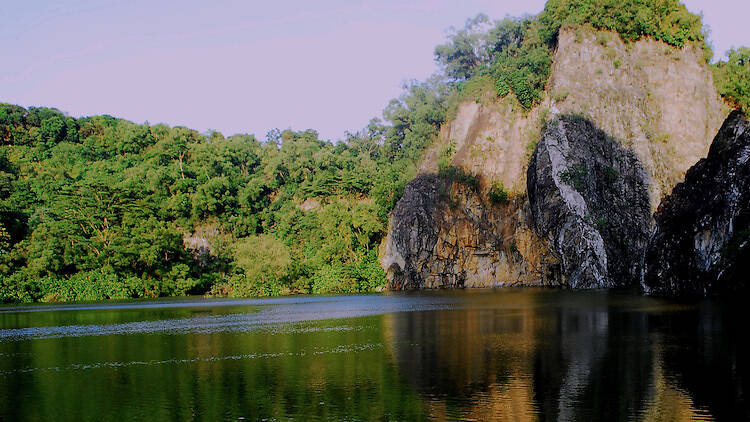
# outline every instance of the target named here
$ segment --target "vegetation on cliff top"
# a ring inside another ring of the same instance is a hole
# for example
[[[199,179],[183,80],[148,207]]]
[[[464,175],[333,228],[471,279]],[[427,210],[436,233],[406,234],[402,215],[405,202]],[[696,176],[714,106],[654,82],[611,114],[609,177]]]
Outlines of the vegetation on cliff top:
[[[201,134],[188,128],[133,123],[105,115],[73,119],[54,109],[0,105],[0,301],[83,300],[211,293],[220,295],[253,296],[300,292],[365,292],[385,283],[384,274],[377,262],[377,247],[385,234],[388,215],[415,171],[424,150],[435,138],[450,108],[467,97],[478,97],[490,87],[501,97],[511,93],[527,110],[540,100],[551,69],[552,53],[560,27],[585,24],[618,32],[628,42],[649,36],[679,47],[689,43],[706,44],[699,17],[690,14],[677,0],[550,0],[540,16],[491,22],[484,14],[472,19],[434,52],[450,81],[435,77],[423,83],[413,83],[383,111],[384,121],[375,118],[367,128],[337,143],[321,141],[315,131],[271,131],[263,142],[250,135]],[[728,62],[715,65],[717,87],[723,96],[747,110],[750,103],[750,54],[746,48],[731,52]],[[443,176],[474,186],[476,179],[452,168],[446,158],[440,165]],[[198,251],[189,240],[204,232],[216,233],[207,238],[211,250]],[[498,202],[507,200],[500,185],[493,191]]]
[[[447,75],[459,83],[459,91],[471,79],[491,77],[499,98],[513,93],[523,107],[529,109],[540,100],[551,69],[552,55],[561,28],[582,25],[590,25],[597,29],[616,31],[625,41],[636,41],[645,37],[650,37],[676,47],[682,47],[689,43],[694,43],[705,50],[707,59],[711,57],[710,49],[705,41],[706,35],[700,17],[692,14],[677,0],[549,0],[539,16],[518,19],[508,18],[492,23],[487,16],[481,15],[468,20],[463,28],[450,35],[448,43],[435,47],[435,58],[442,64]]]

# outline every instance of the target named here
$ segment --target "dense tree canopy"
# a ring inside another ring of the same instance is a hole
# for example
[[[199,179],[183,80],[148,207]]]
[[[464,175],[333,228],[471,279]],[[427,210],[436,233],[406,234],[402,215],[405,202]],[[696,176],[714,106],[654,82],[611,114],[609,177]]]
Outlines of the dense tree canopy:
[[[263,295],[296,292],[364,292],[384,284],[384,273],[377,263],[377,247],[385,231],[387,216],[413,173],[422,150],[434,139],[443,120],[448,87],[437,80],[408,84],[404,95],[390,103],[385,114],[387,121],[373,120],[367,129],[337,143],[321,141],[315,131],[273,131],[263,143],[249,134],[225,138],[219,133],[202,134],[182,127],[140,125],[107,116],[72,119],[53,109],[0,105],[0,298],[5,301],[60,300],[86,300],[214,292],[229,295]],[[209,250],[198,250],[188,239],[201,237],[210,244]]]

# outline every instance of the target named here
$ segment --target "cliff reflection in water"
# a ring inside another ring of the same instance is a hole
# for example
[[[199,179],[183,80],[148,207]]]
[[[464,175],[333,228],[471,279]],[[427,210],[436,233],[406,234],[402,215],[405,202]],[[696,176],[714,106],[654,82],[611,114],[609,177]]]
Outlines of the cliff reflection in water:
[[[741,341],[743,335],[737,319],[719,305],[681,305],[668,303],[655,299],[598,292],[558,292],[525,290],[497,295],[470,293],[472,306],[445,311],[386,314],[384,333],[398,369],[423,399],[429,417],[440,420],[451,419],[514,421],[537,420],[626,420],[649,421],[747,420],[750,416],[742,391],[747,391],[747,349]]]
[[[224,301],[211,299],[49,307],[0,307],[0,420],[364,420],[409,421],[436,420],[519,421],[624,420],[631,421],[750,420],[744,391],[749,391],[745,315],[741,306],[711,302],[680,304],[650,298],[605,292],[506,289],[502,290],[438,291],[370,296],[302,297],[267,300]]]

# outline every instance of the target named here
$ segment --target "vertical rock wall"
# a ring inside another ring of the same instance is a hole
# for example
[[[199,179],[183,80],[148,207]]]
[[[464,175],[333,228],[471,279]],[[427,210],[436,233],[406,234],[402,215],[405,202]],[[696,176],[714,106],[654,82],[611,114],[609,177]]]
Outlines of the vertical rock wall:
[[[669,197],[664,200],[655,216],[656,226],[646,255],[647,271],[645,278],[645,285],[651,293],[671,295],[687,294],[700,295],[723,293],[747,289],[750,285],[750,121],[739,112],[734,112],[726,121],[714,140],[707,158],[703,159],[688,171],[685,181],[677,186]]]
[[[479,192],[468,186],[446,180],[434,175],[421,175],[409,184],[393,212],[385,254],[385,265],[391,289],[435,288],[442,287],[489,287],[524,284],[558,285],[560,281],[556,272],[556,260],[526,223],[528,210],[522,199],[515,199],[505,204],[492,204]]]
[[[537,231],[560,257],[561,269],[566,284],[573,288],[596,288],[627,287],[638,285],[642,276],[642,258],[648,236],[650,217],[646,172],[636,155],[625,149],[588,120],[565,116],[550,123],[532,157],[527,178],[531,216]]]

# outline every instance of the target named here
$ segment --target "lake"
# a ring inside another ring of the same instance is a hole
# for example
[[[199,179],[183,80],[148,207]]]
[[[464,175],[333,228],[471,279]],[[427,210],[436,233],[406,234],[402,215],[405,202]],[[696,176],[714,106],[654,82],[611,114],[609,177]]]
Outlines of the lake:
[[[368,420],[411,421],[426,420],[527,421],[610,420],[639,421],[750,420],[750,407],[744,393],[750,391],[747,311],[741,304],[710,301],[679,302],[612,292],[526,289],[501,289],[326,297],[308,296],[253,300],[206,299],[202,298],[114,303],[0,307],[0,420]]]

